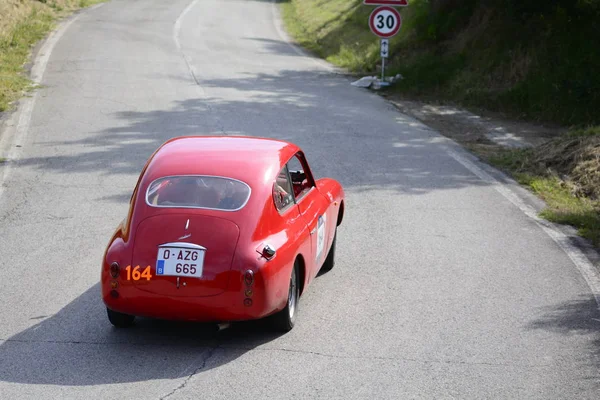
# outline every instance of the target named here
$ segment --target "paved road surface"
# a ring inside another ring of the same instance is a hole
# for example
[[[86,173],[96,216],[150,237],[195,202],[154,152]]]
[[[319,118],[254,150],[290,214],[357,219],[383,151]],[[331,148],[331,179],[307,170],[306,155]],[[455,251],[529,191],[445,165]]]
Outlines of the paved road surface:
[[[348,80],[294,50],[280,34],[272,2],[256,0],[145,0],[116,0],[79,15],[56,44],[48,61],[30,119],[22,117],[17,136],[5,133],[15,147],[0,203],[0,398],[5,399],[64,399],[355,398],[359,399],[454,398],[600,399],[600,314],[591,289],[572,260],[543,229],[504,196],[474,165],[470,158],[435,132],[394,110],[377,96],[350,85]],[[206,326],[141,321],[133,330],[116,331],[108,323],[98,290],[99,268],[104,247],[117,223],[125,216],[129,196],[144,162],[154,149],[171,136],[193,134],[254,135],[289,139],[304,147],[316,175],[339,178],[348,192],[347,215],[339,233],[337,268],[319,278],[302,299],[297,327],[284,336],[262,333],[260,324],[244,324],[215,336]]]

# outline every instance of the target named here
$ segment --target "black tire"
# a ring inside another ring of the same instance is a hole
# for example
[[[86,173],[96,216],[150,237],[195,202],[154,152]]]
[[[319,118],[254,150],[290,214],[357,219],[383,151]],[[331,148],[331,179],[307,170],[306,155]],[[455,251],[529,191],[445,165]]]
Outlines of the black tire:
[[[271,320],[274,330],[282,332],[289,332],[294,327],[298,308],[300,283],[299,280],[300,276],[299,272],[300,266],[298,260],[295,261],[290,280],[290,286],[288,292],[288,297],[285,308],[272,316]]]
[[[321,272],[328,272],[332,270],[335,264],[335,253],[337,237],[337,226],[334,233],[334,238],[331,247],[327,256],[321,268]]]
[[[112,325],[119,328],[126,328],[131,326],[135,320],[135,316],[128,315],[111,310],[107,308],[108,318]]]

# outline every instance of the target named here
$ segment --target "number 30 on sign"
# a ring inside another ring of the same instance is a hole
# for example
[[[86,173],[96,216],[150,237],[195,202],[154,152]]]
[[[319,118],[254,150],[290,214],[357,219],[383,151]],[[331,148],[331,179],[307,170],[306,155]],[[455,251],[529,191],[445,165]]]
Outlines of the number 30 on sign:
[[[369,20],[370,30],[376,35],[382,38],[389,38],[397,34],[402,24],[401,16],[397,10],[388,6],[383,6],[375,9],[371,14]]]

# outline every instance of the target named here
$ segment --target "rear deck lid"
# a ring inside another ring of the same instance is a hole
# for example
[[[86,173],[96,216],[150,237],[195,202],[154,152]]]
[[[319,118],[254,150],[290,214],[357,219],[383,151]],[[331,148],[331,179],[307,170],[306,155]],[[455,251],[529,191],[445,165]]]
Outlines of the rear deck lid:
[[[139,289],[162,295],[190,297],[212,296],[224,292],[228,287],[229,275],[239,236],[239,226],[225,218],[189,213],[157,215],[147,218],[140,223],[136,233],[131,267],[140,266],[139,272],[143,272],[149,265],[150,277],[146,274],[133,281]]]

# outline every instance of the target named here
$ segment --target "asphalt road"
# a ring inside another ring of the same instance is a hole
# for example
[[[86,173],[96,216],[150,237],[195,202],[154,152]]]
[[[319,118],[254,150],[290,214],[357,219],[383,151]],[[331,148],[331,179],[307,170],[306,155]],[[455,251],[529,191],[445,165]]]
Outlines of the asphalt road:
[[[350,85],[347,79],[294,49],[280,34],[272,2],[256,0],[145,0],[116,0],[79,15],[57,40],[52,52],[37,55],[48,61],[30,118],[26,110],[14,115],[4,135],[4,145],[14,157],[0,171],[5,178],[0,200],[0,399],[210,399],[358,398],[363,399],[451,398],[600,399],[600,314],[593,294],[596,275],[560,246],[541,226],[518,207],[510,189],[495,183],[490,172],[434,131],[401,114],[376,95]],[[259,323],[242,324],[215,335],[207,326],[141,320],[133,330],[114,330],[107,320],[99,292],[99,269],[104,247],[117,223],[124,217],[131,191],[146,159],[165,139],[189,134],[238,134],[289,139],[304,148],[316,176],[340,179],[348,194],[346,219],[340,229],[336,268],[318,278],[301,300],[297,326],[287,335],[264,333]]]

